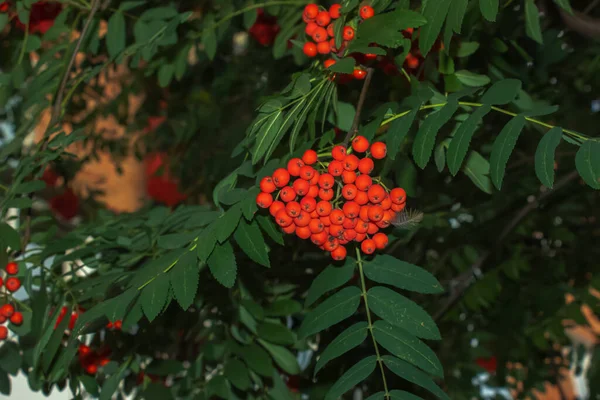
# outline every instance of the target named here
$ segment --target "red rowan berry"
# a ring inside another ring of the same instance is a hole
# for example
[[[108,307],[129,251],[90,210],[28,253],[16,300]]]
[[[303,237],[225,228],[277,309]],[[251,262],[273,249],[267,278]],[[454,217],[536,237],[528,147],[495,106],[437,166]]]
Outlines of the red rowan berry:
[[[368,216],[368,212],[370,207],[369,205],[365,205],[361,207],[359,214],[359,218],[364,221],[369,222],[370,220]]]
[[[269,211],[272,216],[275,217],[276,215],[280,210],[285,208],[285,204],[282,202],[278,200],[276,201],[274,201],[269,208]]]
[[[329,36],[333,38],[334,36],[334,24],[332,23],[328,25],[326,29]],[[335,39],[331,39],[330,41],[330,45],[332,40],[335,42]]]
[[[406,203],[399,204],[395,204],[393,203],[391,207],[391,209],[395,212],[400,212],[404,210]]]
[[[0,340],[5,340],[8,336],[8,329],[4,326],[0,326]]]
[[[121,330],[122,328],[122,320],[116,320],[114,324],[114,328],[117,330]]]
[[[303,210],[309,213],[315,211],[317,203],[315,199],[315,198],[307,196],[303,198],[302,198],[300,202],[300,205]]]
[[[313,176],[309,181],[310,185],[313,186],[318,186],[319,176],[320,178],[320,174],[315,168]]]
[[[335,64],[337,62],[333,59],[329,59],[324,61],[324,66],[325,68],[329,68]]]
[[[15,310],[13,305],[9,304],[5,304],[1,307],[0,308],[0,315],[5,316],[3,317],[9,318],[14,314]]]
[[[375,60],[378,57],[377,54],[369,53],[365,54],[364,53],[364,58],[369,61]]]
[[[286,204],[285,208],[286,212],[290,217],[295,218],[300,215],[300,214],[302,210],[301,204],[295,201],[293,201]]]
[[[328,41],[325,41],[318,43],[317,48],[318,53],[321,54],[329,54],[331,51],[331,46],[329,42]]]
[[[300,178],[305,179],[303,180],[309,181],[314,177],[316,172],[314,168],[308,165],[306,165],[300,169]]]
[[[276,190],[276,186],[273,182],[272,177],[268,176],[262,178],[260,182],[259,186],[262,192],[268,193],[272,193]]]
[[[319,190],[319,194],[318,197],[322,200],[328,201],[332,199],[334,196],[334,191],[331,189],[326,189],[322,188]]]
[[[296,196],[296,194],[293,188],[289,186],[285,186],[287,187],[282,188],[280,192],[280,198],[282,201],[286,203],[295,200]]]
[[[331,17],[328,11],[322,11],[321,12],[320,11],[315,19],[316,22],[319,26],[324,27],[328,25],[331,21]]]
[[[354,171],[358,168],[359,162],[359,158],[352,154],[346,156],[343,162],[344,168],[345,170],[350,171]]]
[[[110,359],[106,358],[104,358],[99,361],[99,365],[103,367],[107,365],[110,361]]]
[[[317,45],[315,43],[311,42],[306,42],[303,47],[303,51],[306,56],[310,58],[311,58],[315,57],[318,53]]]
[[[356,238],[357,234],[357,232],[353,229],[348,229],[344,231],[343,236],[344,240],[348,241],[348,242],[353,240]]]
[[[310,22],[306,25],[305,29],[305,33],[310,36],[311,35],[315,32],[316,29],[318,29],[319,25],[316,25],[318,24],[314,22]]]
[[[357,233],[357,235],[354,240],[354,241],[359,243],[365,240],[367,236],[366,237],[366,233]]]
[[[332,224],[329,228],[329,232],[331,236],[338,238],[342,237],[343,233],[344,233],[344,229],[342,225],[338,225]]]
[[[307,227],[312,219],[311,218],[309,214],[305,211],[301,211],[298,215],[294,220],[295,225],[298,227]]]
[[[367,71],[361,68],[356,68],[355,70],[354,68],[353,74],[354,78],[358,80],[362,80],[366,78],[367,72]]]
[[[14,275],[18,274],[19,268],[18,269],[18,264],[15,262],[10,262],[6,265],[5,269],[6,273],[10,275]]]
[[[287,164],[287,170],[291,176],[292,176],[296,177],[300,175],[300,172],[301,168],[305,166],[305,163],[299,158],[292,158]]]
[[[306,196],[315,198],[318,197],[319,187],[316,185],[311,185],[308,192]]]
[[[314,22],[314,19],[313,18],[309,18],[307,15],[303,13],[302,16],[303,21],[308,24],[308,23],[313,22]]]
[[[331,250],[331,255],[334,260],[339,261],[344,260],[346,257],[347,253],[346,248],[342,246],[338,246],[337,248],[332,251]]]
[[[320,219],[312,219],[309,224],[309,228],[310,230],[313,234],[322,232],[323,231],[325,227]]]
[[[302,161],[307,165],[312,165],[317,162],[318,159],[317,152],[311,149],[307,150],[306,150],[302,157]]]
[[[298,237],[302,239],[308,239],[310,238],[312,234],[310,230],[307,226],[297,226],[295,232]]]
[[[292,223],[290,225],[283,227],[282,226],[282,231],[287,234],[294,234],[296,230],[296,225]]]
[[[362,175],[358,176],[355,182],[356,187],[361,191],[367,191],[372,185],[372,179],[370,176],[366,175]]]
[[[257,195],[256,202],[259,207],[264,208],[268,208],[272,205],[273,201],[273,196],[269,193],[262,192]]]
[[[326,228],[327,231],[327,227],[330,227],[331,225],[331,221],[329,217],[330,216],[322,216],[319,218],[320,220]]]
[[[386,194],[385,198],[383,199],[379,205],[385,210],[389,210],[391,208],[392,202],[389,195]]]
[[[82,344],[80,346],[79,344],[78,351],[80,356],[85,356],[91,353],[91,349],[89,346]]]
[[[93,364],[91,364],[85,367],[86,374],[87,373],[91,375],[95,375],[97,373],[98,369],[97,365]]]
[[[290,180],[290,174],[287,170],[282,168],[277,168],[274,172],[272,177],[273,181],[276,186],[276,187],[281,188],[285,187],[289,182]]]
[[[349,201],[344,204],[343,209],[343,210],[345,217],[350,218],[356,218],[358,215],[360,211],[361,207],[356,203],[352,201]]]
[[[310,189],[310,185],[308,181],[301,179],[296,179],[293,184],[292,186],[297,195],[302,196],[306,195]]]
[[[342,162],[337,160],[332,160],[334,161],[331,161],[328,167],[328,173],[335,177],[340,176],[344,172],[344,168]]]
[[[375,13],[373,8],[371,6],[367,5],[364,6],[360,8],[360,15],[362,19],[368,19],[374,16]]]
[[[356,173],[354,171],[350,171],[344,170],[344,172],[342,174],[342,180],[344,184],[349,184],[354,183],[357,177]]]
[[[315,19],[319,13],[319,8],[317,4],[311,3],[306,6],[304,10],[304,15],[309,18],[311,19]]]
[[[376,205],[369,207],[368,214],[368,216],[370,220],[371,221],[376,222],[380,221],[383,217],[384,211],[380,206]]]
[[[358,190],[354,184],[346,184],[342,189],[342,195],[345,199],[349,200],[353,200],[356,196]]]
[[[353,230],[356,226],[358,222],[358,219],[354,217],[355,218],[351,218],[346,215],[347,217],[342,225],[344,228],[345,229],[351,229]]]
[[[278,225],[282,227],[286,227],[290,226],[293,222],[293,219],[287,213],[285,209],[282,209],[277,213],[275,218]]]
[[[325,173],[320,175],[319,180],[319,186],[322,188],[329,189],[333,187],[335,183],[335,179],[331,174]]]
[[[336,19],[340,17],[341,15],[341,4],[334,4],[330,7],[329,12],[329,13],[332,19]]]
[[[11,292],[15,292],[21,287],[21,283],[19,279],[15,277],[9,277],[5,282],[5,286],[7,290]]]
[[[368,230],[369,226],[369,223],[365,221],[361,220],[359,220],[356,225],[354,229],[358,234],[366,234]]]
[[[345,26],[343,30],[343,38],[344,40],[349,41],[353,39],[355,35],[355,32],[353,28],[349,26]]]
[[[370,203],[376,204],[380,203],[385,198],[387,194],[385,190],[382,186],[377,184],[370,187],[367,193],[369,198]]]
[[[327,32],[325,28],[321,27],[320,27],[315,30],[315,31],[311,37],[317,44],[323,42],[325,42],[328,38]]]
[[[404,189],[400,188],[394,188],[390,193],[390,197],[392,202],[395,204],[401,204],[406,202],[406,193]]]
[[[355,202],[360,205],[365,205],[369,202],[367,192],[359,190],[357,193],[355,198],[354,199]]]
[[[339,161],[343,161],[346,157],[347,153],[347,148],[341,145],[337,145],[339,146],[335,146],[332,150],[332,156],[335,160]]]
[[[365,239],[361,244],[361,249],[363,253],[367,254],[371,254],[376,250],[376,246],[375,242],[371,239]]]
[[[318,214],[318,215],[322,217],[327,216],[331,213],[332,209],[332,206],[330,202],[326,201],[321,201],[317,203],[316,210]]]
[[[361,135],[355,137],[352,141],[352,146],[353,150],[357,152],[362,153],[367,151],[369,147],[369,141],[363,136],[359,136]]]
[[[332,224],[338,225],[342,225],[345,219],[345,216],[343,211],[339,209],[335,209],[333,210],[332,210],[329,216],[330,219]]]
[[[409,69],[417,69],[419,66],[420,62],[418,58],[413,55],[414,54],[409,53],[406,58],[405,61],[406,64]]]
[[[372,159],[370,158],[364,158],[359,161],[358,168],[358,170],[363,174],[367,175],[371,173],[373,171],[374,167],[374,163]]]
[[[371,154],[373,158],[377,159],[381,159],[385,158],[387,151],[386,145],[384,143],[380,142],[376,142],[371,145]]]
[[[321,246],[327,241],[328,237],[328,233],[323,230],[322,232],[312,234],[311,236],[311,240],[315,245],[320,246]]]
[[[376,223],[378,227],[383,229],[389,227],[389,226],[391,223],[392,218],[392,214],[388,211],[384,211],[382,219]]]
[[[324,246],[325,250],[330,252],[336,249],[339,245],[339,241],[338,239],[333,237],[329,237],[325,243]]]
[[[369,226],[367,232],[368,235],[372,235],[376,234],[379,230],[379,228],[376,223],[370,222],[368,224]]]

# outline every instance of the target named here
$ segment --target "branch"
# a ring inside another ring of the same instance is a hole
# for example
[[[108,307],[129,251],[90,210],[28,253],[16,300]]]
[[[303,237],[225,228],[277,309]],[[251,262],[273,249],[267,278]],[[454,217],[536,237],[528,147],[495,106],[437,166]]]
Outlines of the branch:
[[[358,127],[360,122],[360,118],[364,105],[366,98],[367,93],[371,82],[374,70],[373,68],[367,68],[367,74],[360,95],[356,109],[356,111],[353,122],[351,128],[348,132],[342,144],[343,146],[347,147],[352,136],[358,133]]]
[[[444,317],[451,308],[462,298],[466,291],[476,279],[475,278],[484,262],[492,255],[493,251],[485,251],[473,264],[470,269],[464,272],[452,281],[458,282],[454,291],[444,304],[438,310],[433,319],[437,321]],[[579,176],[578,172],[575,170],[558,180],[553,189],[548,190],[538,195],[536,199],[525,206],[518,211],[501,232],[496,242],[496,250],[500,245],[506,238],[529,213],[537,208],[541,201],[555,193]]]

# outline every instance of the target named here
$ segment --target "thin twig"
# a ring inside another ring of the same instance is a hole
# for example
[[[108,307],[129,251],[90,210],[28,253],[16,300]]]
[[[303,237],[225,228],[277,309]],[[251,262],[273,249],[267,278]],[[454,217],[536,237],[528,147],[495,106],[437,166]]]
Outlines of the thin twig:
[[[351,137],[357,133],[361,115],[364,105],[366,98],[367,93],[371,82],[374,69],[372,68],[367,68],[367,73],[360,95],[356,109],[356,111],[353,122],[351,128],[348,132],[342,144],[347,147]]]
[[[583,13],[587,15],[588,14],[597,6],[600,4],[600,0],[594,0],[584,9]]]
[[[486,251],[474,262],[470,269],[464,272],[452,281],[457,282],[453,292],[443,305],[438,310],[433,319],[437,321],[444,317],[449,310],[462,298],[468,288],[475,282],[475,278],[484,263],[492,253],[492,251]],[[541,201],[558,191],[579,176],[578,172],[575,170],[559,179],[551,190],[548,190],[540,194],[536,199],[520,209],[504,228],[496,240],[496,250],[500,245],[519,223],[532,211],[538,208]]]

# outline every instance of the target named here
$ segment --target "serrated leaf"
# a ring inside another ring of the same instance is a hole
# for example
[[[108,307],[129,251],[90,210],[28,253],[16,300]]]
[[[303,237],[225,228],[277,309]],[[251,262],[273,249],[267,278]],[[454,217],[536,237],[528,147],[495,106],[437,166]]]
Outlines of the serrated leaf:
[[[258,339],[258,342],[268,351],[275,362],[280,368],[286,372],[291,375],[296,375],[300,373],[300,368],[298,364],[297,360],[294,354],[290,352],[287,348],[264,341],[265,340]]]
[[[252,152],[253,155],[252,162],[254,164],[258,163],[263,157],[277,136],[283,122],[283,115],[281,110],[279,110],[270,115],[258,132],[256,142]]]
[[[270,268],[270,263],[268,255],[268,249],[261,232],[256,222],[249,224],[242,219],[234,233],[234,238],[236,242],[240,247],[253,261],[266,267]]]
[[[419,108],[414,108],[405,116],[392,121],[388,130],[388,136],[386,141],[388,149],[388,156],[391,160],[395,160],[396,157],[405,138],[408,133],[419,110]]]
[[[353,366],[340,377],[329,390],[325,397],[325,400],[338,400],[342,395],[350,390],[358,384],[368,378],[376,368],[377,360],[377,356],[370,356],[360,361]]]
[[[479,74],[473,73],[467,70],[460,70],[455,72],[456,78],[462,83],[467,86],[474,87],[479,87],[487,85],[490,81],[490,78],[488,76]]]
[[[526,30],[527,36],[534,40],[540,44],[543,44],[543,38],[541,29],[540,24],[540,18],[539,11],[534,1],[535,0],[525,0],[525,8]]]
[[[109,17],[106,37],[107,50],[110,57],[113,58],[120,54],[124,49],[126,45],[126,22],[123,13],[119,12],[114,12],[110,18]]]
[[[197,245],[197,249],[196,249],[199,260],[205,263],[207,262],[215,247],[217,240],[216,236],[214,232],[214,224],[206,228],[198,237]]]
[[[499,4],[499,0],[479,0],[479,4],[480,8],[482,14],[485,19],[492,22],[496,21],[496,17],[498,12]]]
[[[423,169],[427,166],[432,154],[437,134],[444,124],[446,124],[454,114],[458,108],[458,101],[450,101],[439,110],[428,115],[417,133],[413,146],[413,156],[417,165]]]
[[[387,355],[382,357],[385,364],[392,372],[403,379],[420,386],[437,396],[439,399],[446,400],[450,400],[450,397],[443,392],[427,374],[419,370],[407,362],[392,356]]]
[[[368,334],[368,322],[358,322],[345,330],[336,337],[325,349],[320,356],[315,367],[314,376],[330,361],[344,354],[363,343]]]
[[[504,79],[493,84],[482,97],[481,102],[485,104],[502,105],[512,102],[518,94],[522,85],[521,81],[516,79]]]
[[[305,302],[305,307],[309,307],[324,294],[341,286],[348,282],[352,278],[355,268],[355,260],[348,258],[345,265],[342,267],[329,266],[318,275],[313,281],[307,293],[307,296]]]
[[[360,303],[361,291],[356,286],[352,286],[343,289],[327,299],[307,314],[298,332],[299,338],[305,338],[328,328],[346,319],[356,312]]]
[[[467,154],[470,143],[475,131],[483,119],[491,110],[491,106],[489,104],[485,104],[473,112],[457,129],[449,145],[447,153],[447,159],[449,170],[452,175],[456,175],[460,168]]]
[[[562,129],[559,127],[554,127],[543,136],[538,145],[535,155],[535,171],[538,178],[542,184],[549,188],[552,188],[554,183],[554,169],[555,151],[560,143],[562,136]]]
[[[441,285],[434,276],[424,269],[412,264],[403,261],[389,255],[378,255],[372,261],[364,263],[364,273],[369,279],[379,283],[391,285],[403,289],[421,293],[431,294],[442,293],[444,290]]]
[[[241,208],[239,204],[233,206],[226,211],[222,216],[213,223],[215,226],[215,232],[218,242],[222,243],[226,241],[233,233],[238,225],[242,216],[242,212]]]
[[[426,18],[427,22],[420,30],[419,39],[419,48],[424,57],[426,56],[439,36],[444,22],[446,19],[452,0],[439,0],[435,1],[430,1],[426,2],[423,11],[423,16]]]
[[[159,276],[143,288],[140,297],[142,309],[148,320],[152,322],[163,310],[169,294],[169,288],[170,286],[168,277],[164,275]]]
[[[464,173],[472,180],[475,185],[487,194],[492,194],[492,183],[489,174],[490,167],[489,162],[476,151],[472,151],[469,156],[463,169]]]
[[[328,68],[330,71],[338,73],[349,74],[353,73],[356,61],[353,57],[346,57],[339,60],[334,64]]]
[[[177,301],[183,310],[186,310],[193,304],[198,288],[200,265],[198,265],[198,260],[194,253],[187,251],[180,259],[170,273],[171,288],[173,289],[173,293]]]
[[[225,242],[221,244],[217,244],[208,260],[209,267],[212,274],[219,283],[228,288],[233,287],[237,274],[237,266],[233,248],[229,242]]]
[[[394,326],[385,321],[379,320],[374,323],[372,332],[375,339],[381,346],[397,357],[411,363],[427,372],[439,377],[443,377],[443,368],[439,360],[433,351],[425,344],[399,327]]]
[[[296,338],[293,332],[286,327],[280,324],[268,322],[261,322],[257,327],[257,333],[259,337],[263,339],[272,343],[284,345],[291,345],[296,342]]]
[[[492,181],[499,191],[501,188],[507,163],[514,148],[526,121],[524,115],[518,115],[508,122],[502,130],[495,141],[492,150],[490,158],[490,174]]]
[[[428,313],[417,304],[405,297],[386,287],[377,286],[370,289],[367,294],[370,310],[384,320],[395,326],[400,327],[409,333],[421,338],[437,340],[441,339],[440,333],[435,323]]]
[[[284,241],[282,233],[278,230],[276,226],[270,218],[266,216],[261,215],[257,217],[258,223],[262,229],[272,240],[281,245],[284,245]]]
[[[372,43],[376,43],[382,46],[396,48],[400,46],[404,41],[404,36],[402,31],[408,28],[416,28],[424,25],[428,21],[422,15],[416,12],[408,10],[398,10],[391,12],[378,14],[373,17],[363,21],[358,27],[357,36],[355,40],[354,46],[367,46]]]
[[[588,185],[595,189],[600,189],[600,142],[593,140],[586,140],[581,146],[576,155],[575,159],[576,167],[580,175]]]

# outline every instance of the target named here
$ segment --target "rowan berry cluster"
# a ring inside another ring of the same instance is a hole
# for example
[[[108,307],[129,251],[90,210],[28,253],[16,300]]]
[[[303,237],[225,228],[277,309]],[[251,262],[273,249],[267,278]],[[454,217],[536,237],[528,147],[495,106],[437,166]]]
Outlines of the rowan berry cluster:
[[[0,308],[0,341],[5,340],[8,336],[8,329],[4,324],[9,321],[16,326],[20,326],[23,322],[23,317],[22,313],[16,310],[13,304],[9,303],[5,303]],[[19,268],[17,263],[13,262],[9,262],[5,267],[4,270],[8,276],[5,281],[1,276],[0,279],[0,289],[3,285],[8,292],[16,292],[21,287],[21,283],[18,277],[14,276],[14,275],[18,274]],[[8,300],[8,297],[4,298]]]
[[[329,10],[321,9],[317,4],[310,4],[305,7],[303,14],[303,19],[306,24],[305,33],[314,41],[307,41],[303,47],[304,54],[311,58],[320,54],[324,55],[343,52],[347,47],[348,43],[355,38],[355,30],[351,25],[346,25],[343,29],[342,33],[343,41],[339,49],[335,42],[334,24],[332,21],[340,17],[341,5],[337,4],[332,5]],[[374,16],[374,10],[370,5],[365,5],[360,8],[360,17],[364,20]],[[367,71],[362,68],[356,68],[353,74],[356,79],[364,79]],[[324,65],[327,69],[337,62],[333,59],[324,60]]]
[[[88,345],[80,344],[78,350],[78,356],[81,367],[85,370],[85,372],[91,375],[95,375],[98,371],[98,368],[104,366],[110,362],[109,357],[111,353],[109,347],[99,351],[92,350]]]
[[[272,176],[264,177],[260,182],[261,193],[257,196],[257,205],[262,208],[269,208],[270,213],[285,233],[294,234],[303,239],[309,239],[323,250],[328,251],[335,260],[342,260],[346,257],[347,251],[345,246],[353,241],[359,243],[363,253],[372,254],[378,249],[384,249],[388,243],[387,235],[379,231],[388,227],[394,219],[397,213],[404,209],[406,201],[406,192],[401,188],[396,188],[390,191],[376,178],[370,177],[375,165],[373,159],[379,160],[385,158],[387,150],[385,143],[377,142],[371,144],[364,136],[358,136],[352,140],[351,150],[342,145],[335,146],[331,151],[324,154],[318,154],[313,150],[307,150],[301,158],[293,158],[288,162],[287,167],[275,170]],[[356,154],[365,154],[361,159]]]

